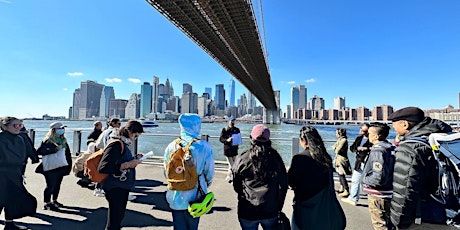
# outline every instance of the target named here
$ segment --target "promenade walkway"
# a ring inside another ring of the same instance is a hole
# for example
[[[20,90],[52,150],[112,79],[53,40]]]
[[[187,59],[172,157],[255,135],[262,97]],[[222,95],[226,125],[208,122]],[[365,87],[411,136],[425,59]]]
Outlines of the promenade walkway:
[[[29,164],[26,171],[27,181],[27,189],[37,198],[39,205],[37,213],[34,217],[27,217],[17,220],[18,225],[23,225],[35,230],[75,230],[79,229],[100,230],[104,229],[107,211],[107,203],[104,197],[94,197],[91,190],[82,188],[76,184],[77,178],[71,175],[65,177],[62,186],[59,201],[67,206],[60,212],[42,210],[43,190],[45,186],[44,176],[34,173],[35,165]],[[165,196],[166,186],[164,182],[163,169],[157,164],[146,162],[137,167],[137,179],[134,194],[138,197],[135,201],[128,202],[126,215],[122,223],[123,229],[172,229],[172,218]],[[199,229],[222,229],[235,230],[240,229],[237,218],[236,208],[237,204],[236,196],[231,185],[225,181],[225,170],[216,170],[215,180],[211,188],[217,197],[212,213],[203,216],[200,221]],[[347,219],[347,229],[366,230],[372,229],[366,200],[362,199],[357,207],[342,203]],[[292,203],[293,193],[289,190],[283,210],[290,218],[292,211]],[[5,224],[0,221],[0,229]],[[0,219],[5,220],[3,213]],[[320,226],[322,220],[318,220]]]

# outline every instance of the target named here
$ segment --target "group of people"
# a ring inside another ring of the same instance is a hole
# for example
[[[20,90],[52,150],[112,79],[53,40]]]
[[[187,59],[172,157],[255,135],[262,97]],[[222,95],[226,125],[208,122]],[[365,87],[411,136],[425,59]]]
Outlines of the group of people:
[[[352,169],[347,156],[348,146],[346,130],[341,128],[336,131],[338,140],[333,146],[335,157],[330,156],[317,129],[311,126],[303,126],[299,133],[299,143],[303,150],[292,158],[288,171],[279,153],[272,145],[269,128],[263,125],[255,125],[251,130],[249,147],[239,155],[238,147],[241,136],[233,118],[229,118],[228,126],[222,130],[220,140],[224,145],[224,153],[230,165],[226,180],[231,183],[238,199],[237,215],[241,229],[258,229],[259,224],[264,229],[276,229],[282,212],[288,187],[292,189],[294,193],[291,229],[344,229],[346,225],[345,216],[335,194],[333,171],[338,173],[341,187],[337,191],[344,202],[356,205],[359,199],[361,187],[367,194],[372,223],[375,229],[405,229],[423,226],[420,219],[423,215],[423,206],[433,188],[431,174],[426,166],[432,164],[431,151],[427,146],[406,140],[417,137],[424,137],[434,132],[451,132],[451,127],[441,121],[424,116],[423,111],[415,107],[408,107],[394,112],[389,118],[398,136],[397,147],[387,140],[391,127],[383,123],[366,124],[361,127],[359,136],[349,148],[356,154],[356,161]],[[34,214],[37,203],[24,187],[23,176],[28,157],[35,163],[39,162],[38,155],[42,155],[42,161],[35,171],[45,176],[46,187],[43,193],[44,209],[57,210],[63,206],[58,200],[61,183],[64,176],[70,174],[72,166],[69,146],[64,135],[66,126],[59,122],[52,122],[49,130],[36,151],[27,135],[22,132],[23,122],[15,117],[5,117],[1,120],[0,145],[0,210],[5,209],[5,229],[22,229],[13,223],[13,219]],[[108,206],[106,229],[120,229],[130,192],[135,183],[135,169],[141,163],[140,156],[133,153],[133,143],[144,131],[141,123],[132,119],[122,126],[116,119],[104,132],[100,129],[101,124],[95,122],[95,129],[87,140],[93,150],[104,149],[98,171],[109,175],[98,187],[104,191]],[[201,118],[195,114],[182,114],[179,118],[181,146],[189,143],[198,177],[198,181],[193,189],[185,191],[167,189],[166,198],[172,211],[174,229],[198,229],[200,217],[192,216],[189,209],[190,203],[200,198],[200,193],[207,194],[214,179],[214,159],[212,149],[207,141],[198,139],[201,128]],[[164,162],[165,168],[171,155],[177,148],[178,143],[174,140],[165,148]],[[18,210],[15,206],[19,200],[27,209]],[[352,175],[351,189],[344,175]],[[73,172],[80,172],[83,165]],[[59,164],[57,158],[64,162]]]

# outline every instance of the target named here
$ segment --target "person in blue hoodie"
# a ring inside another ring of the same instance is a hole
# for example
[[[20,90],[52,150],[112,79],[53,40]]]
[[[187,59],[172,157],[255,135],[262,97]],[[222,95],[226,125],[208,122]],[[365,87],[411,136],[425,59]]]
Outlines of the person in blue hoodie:
[[[196,200],[198,195],[197,191],[199,182],[204,193],[208,193],[208,187],[211,185],[214,178],[214,170],[215,164],[212,150],[210,144],[204,140],[197,140],[191,145],[190,150],[192,154],[198,175],[198,182],[194,189],[186,191],[170,190],[169,188],[166,193],[166,199],[169,205],[172,210],[173,224],[175,230],[191,230],[198,229],[199,221],[200,218],[193,218],[188,211],[189,202]],[[182,141],[181,145],[185,146],[194,139],[199,137],[201,126],[201,118],[196,114],[183,113],[178,119],[181,131],[180,132],[180,137]],[[170,155],[176,148],[176,142],[173,141],[165,148],[164,161],[165,170],[169,162]]]
[[[375,122],[371,124],[368,133],[369,140],[373,145],[371,148],[368,159],[363,170],[363,191],[368,193],[368,202],[371,220],[375,230],[391,229],[390,212],[390,205],[392,196],[393,169],[395,160],[392,154],[394,147],[391,143],[386,140],[389,133],[390,128],[387,124]]]

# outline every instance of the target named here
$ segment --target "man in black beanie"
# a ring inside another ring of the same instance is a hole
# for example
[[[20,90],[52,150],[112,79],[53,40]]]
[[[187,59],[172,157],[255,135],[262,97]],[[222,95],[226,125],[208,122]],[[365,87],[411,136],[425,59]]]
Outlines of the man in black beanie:
[[[437,180],[438,173],[436,167],[437,162],[432,156],[432,152],[431,147],[419,140],[427,139],[431,133],[442,133],[451,132],[452,128],[447,124],[439,120],[433,119],[426,117],[423,111],[417,107],[406,107],[396,111],[389,116],[388,120],[392,121],[392,125],[399,137],[400,142],[395,151],[395,161],[393,179],[393,197],[391,201],[391,211],[390,216],[392,224],[398,229],[419,228],[422,222],[438,222],[430,217],[434,210],[427,208],[427,202],[430,202],[430,194],[436,191],[438,183]],[[443,221],[439,220],[439,224]]]

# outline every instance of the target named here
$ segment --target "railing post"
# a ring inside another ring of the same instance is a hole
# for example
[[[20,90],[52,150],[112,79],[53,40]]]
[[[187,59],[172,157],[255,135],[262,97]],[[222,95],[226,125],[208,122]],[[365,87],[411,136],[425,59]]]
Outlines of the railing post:
[[[33,129],[29,129],[29,134],[28,132],[29,137],[32,141],[33,146],[35,146],[35,137],[36,131]]]
[[[73,151],[76,156],[78,156],[80,154],[81,148],[81,131],[79,130],[75,130],[73,134]]]
[[[292,149],[291,154],[291,160],[292,158],[295,154],[299,153],[299,138],[295,137],[293,139],[292,137],[292,141],[291,146],[292,146],[291,151]]]
[[[134,141],[133,150],[134,152],[134,156],[137,156],[138,152],[138,139],[137,137]]]
[[[202,134],[200,138],[201,140],[205,140],[205,141],[209,142],[209,135],[205,134]]]

